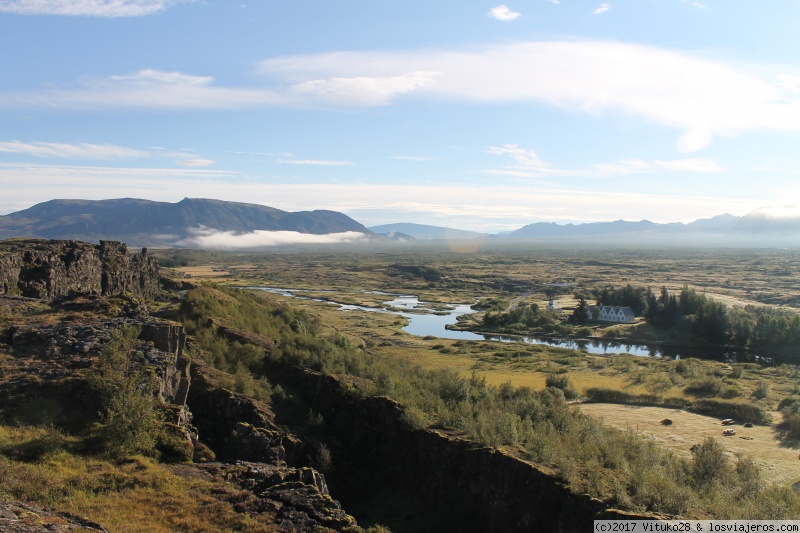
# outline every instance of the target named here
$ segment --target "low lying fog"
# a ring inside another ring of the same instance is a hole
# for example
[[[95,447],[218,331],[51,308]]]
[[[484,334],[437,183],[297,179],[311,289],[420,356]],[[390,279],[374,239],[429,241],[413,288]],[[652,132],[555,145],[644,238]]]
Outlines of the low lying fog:
[[[248,233],[238,234],[232,231],[220,231],[202,227],[192,230],[193,235],[178,242],[179,245],[206,249],[225,250],[233,250],[295,244],[324,244],[349,243],[367,239],[365,234],[352,231],[319,235],[289,231],[274,231],[258,230]]]

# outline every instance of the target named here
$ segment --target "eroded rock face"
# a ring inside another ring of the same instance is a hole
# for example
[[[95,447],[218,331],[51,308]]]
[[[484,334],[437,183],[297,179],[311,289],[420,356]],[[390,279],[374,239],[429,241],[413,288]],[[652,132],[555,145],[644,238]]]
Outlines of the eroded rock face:
[[[0,500],[0,531],[7,533],[64,533],[74,531],[108,533],[107,529],[98,524],[70,513],[56,511],[29,504],[19,502]]]
[[[140,342],[133,356],[134,364],[151,367],[157,379],[161,403],[184,408],[191,381],[189,360],[183,353],[186,337],[182,325],[150,317],[135,317],[70,321],[62,319],[58,321],[46,316],[40,321],[31,321],[14,324],[3,332],[2,338],[14,357],[1,363],[0,370],[5,379],[0,381],[0,419],[12,420],[25,410],[25,406],[43,400],[53,402],[57,409],[52,422],[59,423],[64,420],[67,425],[89,422],[99,409],[99,399],[95,390],[86,383],[88,373],[111,338],[113,330],[126,326],[141,327]],[[176,422],[180,424],[191,417],[187,415]]]
[[[218,497],[233,505],[236,511],[262,517],[268,523],[274,523],[279,531],[360,531],[354,518],[343,511],[341,505],[330,496],[324,476],[308,466],[305,443],[276,424],[268,404],[228,390],[220,386],[219,372],[199,361],[193,363],[186,354],[187,335],[180,324],[150,317],[128,297],[81,296],[63,298],[50,307],[37,302],[25,320],[16,321],[0,333],[0,420],[38,425],[51,423],[78,431],[91,426],[101,408],[101,399],[88,378],[115,330],[125,326],[140,327],[139,342],[135,344],[131,359],[136,366],[147,368],[157,379],[159,396],[168,413],[165,428],[184,442],[180,449],[184,457],[210,445],[218,457],[232,462],[227,464],[180,465],[181,469],[199,472],[235,489],[235,500],[226,499],[226,491],[220,491]],[[106,531],[101,526],[68,514],[0,501],[0,532],[27,533],[81,531]],[[0,304],[22,312],[32,300],[0,297]]]
[[[147,249],[143,248],[139,254],[129,254],[126,244],[115,241],[101,241],[99,245],[99,254],[102,265],[101,288],[101,293],[107,295],[128,292],[141,296],[147,299],[151,299],[159,292],[159,271],[157,259],[147,254]]]
[[[125,244],[113,241],[102,241],[97,245],[75,241],[52,241],[28,239],[15,239],[0,242],[0,294],[50,300],[73,293],[93,293],[107,295],[129,292],[145,299],[153,299],[158,292],[159,267],[157,259],[147,254],[146,248],[139,253],[130,254]]]
[[[237,487],[246,491],[249,495],[236,504],[235,510],[253,515],[264,514],[271,515],[280,532],[311,531],[359,531],[355,519],[344,511],[339,503],[330,496],[323,474],[309,468],[290,468],[278,465],[238,461],[234,464],[213,463],[197,466],[215,476],[220,477]]]

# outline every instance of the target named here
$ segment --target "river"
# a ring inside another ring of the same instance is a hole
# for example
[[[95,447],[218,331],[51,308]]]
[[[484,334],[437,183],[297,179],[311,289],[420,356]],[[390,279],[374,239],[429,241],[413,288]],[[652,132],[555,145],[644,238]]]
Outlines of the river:
[[[455,324],[458,316],[474,312],[468,304],[455,304],[433,309],[429,303],[419,301],[418,296],[374,291],[364,291],[373,294],[385,295],[392,298],[385,301],[381,308],[343,304],[326,300],[311,298],[299,294],[302,290],[268,287],[250,286],[243,289],[265,291],[284,296],[324,302],[338,306],[342,311],[357,310],[395,314],[408,319],[409,324],[401,329],[406,333],[423,337],[430,336],[445,339],[485,341],[519,342],[571,349],[597,355],[606,355],[622,353],[651,357],[683,358],[692,357],[730,362],[759,360],[761,362],[770,362],[762,358],[751,356],[747,357],[740,353],[718,349],[704,349],[646,344],[629,343],[602,339],[569,339],[541,336],[523,336],[479,334],[467,331],[455,331],[447,329],[447,325]]]

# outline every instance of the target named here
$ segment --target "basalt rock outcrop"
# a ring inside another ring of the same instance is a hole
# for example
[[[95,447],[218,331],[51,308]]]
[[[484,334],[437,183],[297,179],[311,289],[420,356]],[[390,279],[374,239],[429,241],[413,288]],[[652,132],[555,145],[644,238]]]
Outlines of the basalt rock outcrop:
[[[346,513],[338,502],[330,496],[324,477],[318,472],[310,468],[290,468],[283,465],[238,461],[232,464],[212,463],[197,467],[217,477],[221,477],[238,488],[246,491],[247,496],[238,501],[235,506],[236,510],[254,515],[267,514],[278,527],[278,531],[285,532],[308,531],[330,531],[353,532],[360,531],[354,518]]]
[[[135,367],[148,369],[156,379],[158,396],[168,415],[164,429],[178,438],[162,456],[168,457],[179,448],[200,459],[209,461],[209,447],[226,462],[179,466],[211,477],[236,489],[235,510],[276,525],[277,531],[361,531],[356,522],[331,495],[323,475],[309,467],[305,442],[278,425],[269,405],[223,388],[225,377],[220,372],[187,356],[187,344],[191,345],[181,324],[148,316],[147,309],[128,296],[105,297],[82,294],[46,302],[28,298],[0,296],[0,317],[11,317],[0,323],[0,422],[49,425],[80,434],[97,422],[102,403],[98,391],[90,385],[90,377],[114,330],[128,326],[140,331],[131,356]],[[35,533],[46,531],[107,531],[97,524],[69,514],[0,499],[0,532]]]
[[[74,293],[91,293],[103,295],[130,293],[144,299],[152,299],[159,291],[159,270],[157,258],[147,254],[146,248],[137,253],[129,253],[127,245],[114,241],[102,241],[97,245],[75,241],[52,241],[28,239],[15,239],[0,242],[0,295],[22,296],[50,301]]]
[[[594,520],[653,520],[653,515],[632,513],[611,508],[608,503],[586,495],[575,494],[551,471],[517,456],[510,451],[483,447],[448,431],[414,428],[406,422],[403,406],[388,398],[365,396],[357,391],[360,385],[347,376],[330,376],[306,369],[272,363],[280,367],[275,369],[306,395],[306,399],[312,410],[322,415],[331,432],[329,442],[337,462],[333,481],[337,487],[337,494],[346,506],[375,499],[376,503],[394,499],[413,502],[404,513],[409,524],[404,530],[420,532],[447,530],[469,532],[576,532],[591,531]],[[251,342],[254,334],[238,337],[229,327],[224,336],[240,342]]]
[[[38,424],[41,420],[19,420],[22,416],[44,402],[53,406],[46,410],[51,422],[76,430],[82,425],[91,423],[99,410],[100,400],[97,393],[88,383],[87,378],[102,351],[111,339],[112,331],[125,326],[140,328],[140,343],[131,360],[137,366],[150,368],[157,379],[159,399],[163,404],[177,407],[179,411],[184,408],[190,384],[190,360],[183,354],[185,334],[181,325],[150,317],[69,320],[68,315],[48,314],[20,323],[13,324],[0,333],[5,345],[13,356],[0,364],[4,378],[0,383],[0,419]],[[178,420],[188,420],[187,415],[179,414]]]
[[[352,387],[344,385],[340,378],[299,370],[297,376],[299,382],[304,382],[313,409],[322,415],[332,431],[332,449],[340,475],[334,479],[343,503],[369,500],[371,495],[391,484],[389,492],[417,498],[418,510],[424,514],[423,524],[416,523],[412,529],[419,532],[448,530],[468,532],[576,532],[591,531],[594,520],[653,520],[654,516],[637,514],[610,508],[608,503],[586,495],[575,494],[551,471],[517,456],[510,451],[484,447],[444,430],[413,428],[404,419],[404,407],[387,397],[364,397],[352,394]],[[380,471],[381,483],[374,479],[376,467]]]

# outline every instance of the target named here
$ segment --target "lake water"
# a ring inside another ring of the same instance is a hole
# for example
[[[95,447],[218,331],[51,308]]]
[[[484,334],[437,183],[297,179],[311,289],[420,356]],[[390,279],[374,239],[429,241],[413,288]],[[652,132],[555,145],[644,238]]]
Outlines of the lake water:
[[[373,294],[378,294],[393,298],[383,302],[384,307],[379,308],[351,305],[310,298],[297,294],[303,290],[252,286],[244,289],[265,291],[285,296],[325,302],[337,306],[343,311],[354,310],[387,313],[403,316],[409,320],[409,324],[402,329],[407,333],[419,336],[432,336],[444,339],[486,341],[519,342],[578,350],[597,355],[607,355],[621,353],[652,357],[682,358],[691,357],[724,361],[746,361],[759,360],[769,362],[760,358],[722,350],[679,348],[657,345],[635,344],[608,340],[590,339],[564,339],[552,337],[497,335],[486,335],[465,331],[451,331],[445,326],[455,324],[458,316],[474,312],[468,304],[447,305],[444,310],[431,308],[431,304],[419,301],[418,296],[388,293],[377,291],[364,291]]]

